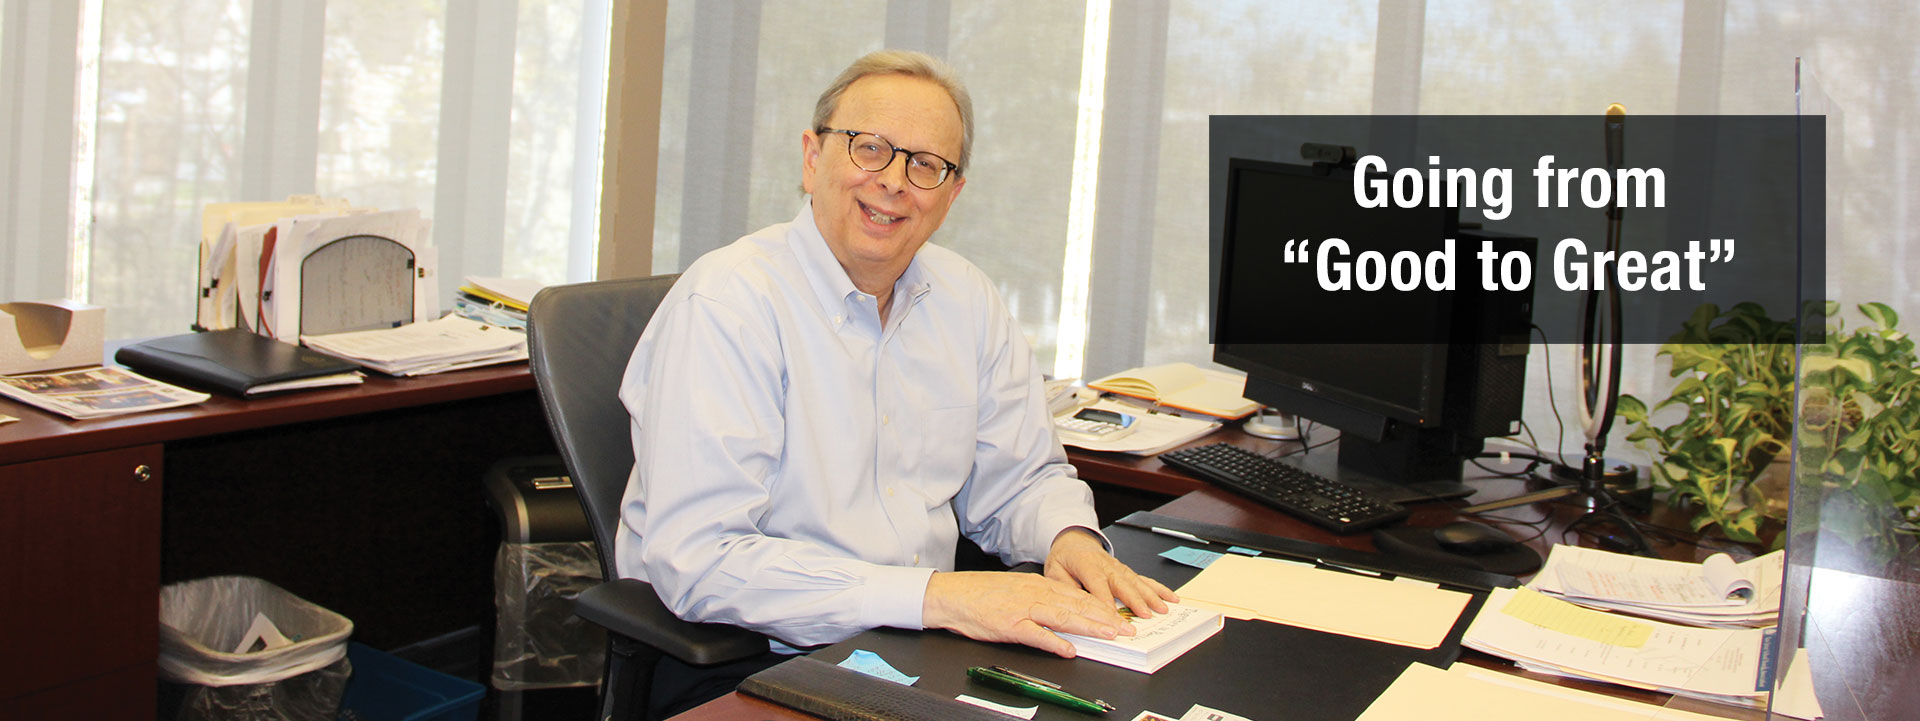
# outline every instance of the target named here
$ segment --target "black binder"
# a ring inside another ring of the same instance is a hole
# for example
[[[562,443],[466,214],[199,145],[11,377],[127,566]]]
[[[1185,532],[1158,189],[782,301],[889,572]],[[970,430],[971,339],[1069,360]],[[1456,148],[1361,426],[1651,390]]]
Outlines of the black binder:
[[[833,721],[1005,721],[1005,714],[960,702],[950,697],[880,679],[804,656],[794,658],[749,677],[739,687],[740,692],[759,697]]]
[[[360,369],[355,363],[239,329],[228,329],[160,338],[124,346],[115,355],[115,361],[136,371],[163,379],[240,396],[249,395],[264,385],[350,372]]]

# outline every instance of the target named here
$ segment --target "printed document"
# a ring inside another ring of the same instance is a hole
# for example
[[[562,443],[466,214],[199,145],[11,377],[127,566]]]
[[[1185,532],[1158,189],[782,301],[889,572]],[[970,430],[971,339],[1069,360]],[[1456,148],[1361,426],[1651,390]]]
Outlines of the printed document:
[[[1744,705],[1762,704],[1771,684],[1771,629],[1696,628],[1615,615],[1582,607],[1523,588],[1493,590],[1462,641],[1467,646],[1520,662],[1526,668]]]

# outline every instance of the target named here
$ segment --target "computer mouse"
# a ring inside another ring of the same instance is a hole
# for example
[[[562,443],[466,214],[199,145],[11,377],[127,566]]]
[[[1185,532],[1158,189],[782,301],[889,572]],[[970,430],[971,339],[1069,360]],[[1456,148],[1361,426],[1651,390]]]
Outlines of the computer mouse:
[[[1503,531],[1482,523],[1462,520],[1434,529],[1433,536],[1441,548],[1451,552],[1468,555],[1481,555],[1495,552],[1518,545],[1517,541]]]

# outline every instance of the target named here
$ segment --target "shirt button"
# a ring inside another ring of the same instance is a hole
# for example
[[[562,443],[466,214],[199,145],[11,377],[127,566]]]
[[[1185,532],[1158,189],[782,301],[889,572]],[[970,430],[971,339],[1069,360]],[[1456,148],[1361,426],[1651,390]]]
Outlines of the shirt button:
[[[920,561],[920,555],[916,553],[913,557],[913,563],[917,565]]]
[[[885,490],[886,495],[890,498],[894,496],[894,491],[893,487],[889,486]]]
[[[890,425],[890,414],[883,414],[883,425]]]

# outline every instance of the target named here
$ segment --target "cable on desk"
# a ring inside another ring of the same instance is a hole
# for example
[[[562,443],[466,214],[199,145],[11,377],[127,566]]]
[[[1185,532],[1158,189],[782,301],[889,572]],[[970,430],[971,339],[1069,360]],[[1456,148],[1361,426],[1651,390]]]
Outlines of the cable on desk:
[[[1565,423],[1559,411],[1553,394],[1549,392],[1548,397],[1549,406],[1558,426],[1555,451],[1560,457],[1559,464],[1563,466],[1569,465],[1566,461],[1563,449],[1564,445]],[[1553,387],[1550,347],[1543,329],[1537,324],[1533,324],[1532,329],[1539,334],[1542,346],[1543,360],[1542,364],[1545,370],[1548,389]]]

